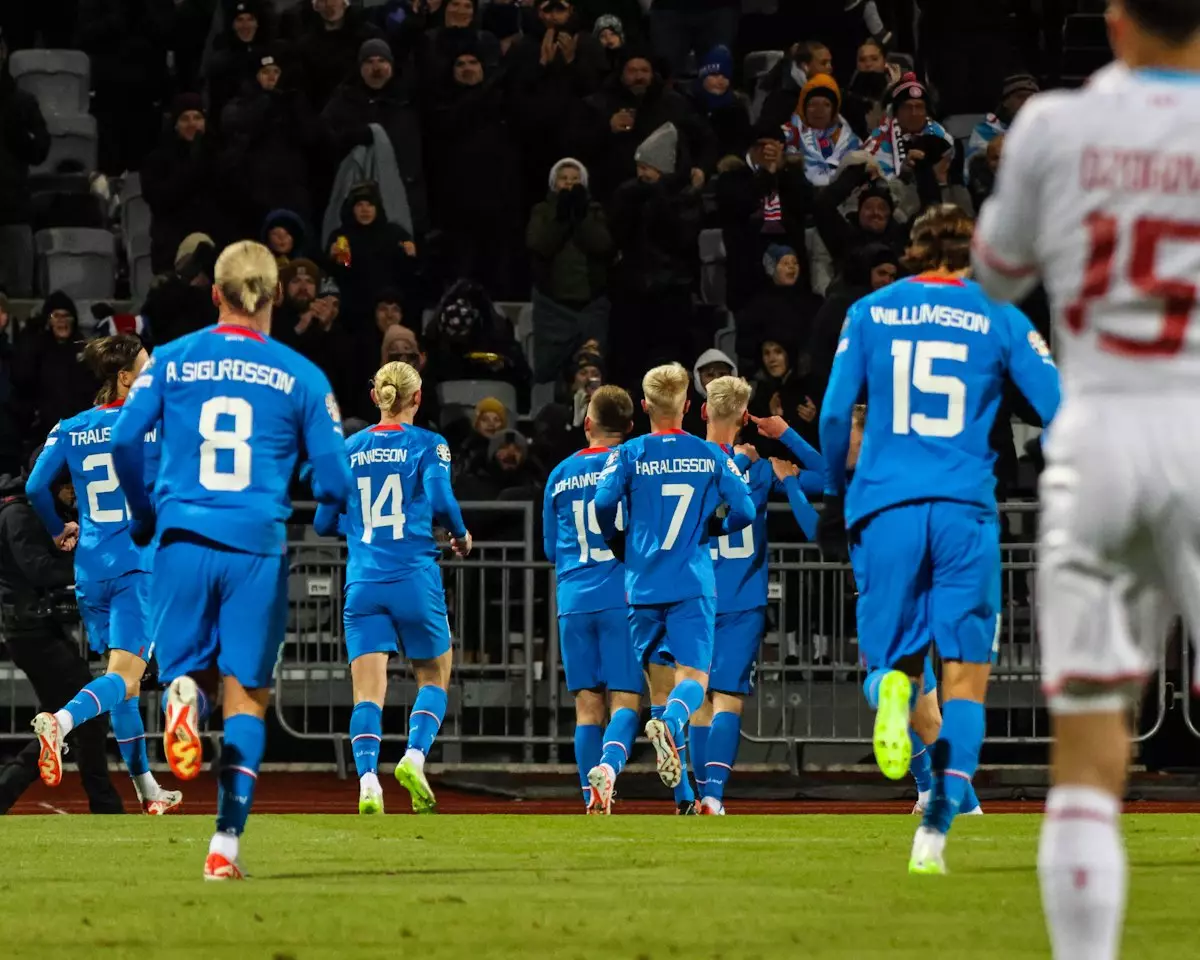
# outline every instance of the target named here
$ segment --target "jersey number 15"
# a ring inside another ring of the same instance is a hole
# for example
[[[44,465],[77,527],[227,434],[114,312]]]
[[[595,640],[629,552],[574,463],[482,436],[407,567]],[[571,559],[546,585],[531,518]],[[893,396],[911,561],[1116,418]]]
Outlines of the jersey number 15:
[[[894,340],[892,344],[893,370],[893,433],[899,435],[914,433],[924,437],[951,438],[959,435],[965,428],[966,384],[958,377],[931,372],[934,360],[966,362],[968,358],[968,345],[954,342]],[[911,412],[911,390],[930,396],[940,396],[946,398],[947,412],[943,418]]]

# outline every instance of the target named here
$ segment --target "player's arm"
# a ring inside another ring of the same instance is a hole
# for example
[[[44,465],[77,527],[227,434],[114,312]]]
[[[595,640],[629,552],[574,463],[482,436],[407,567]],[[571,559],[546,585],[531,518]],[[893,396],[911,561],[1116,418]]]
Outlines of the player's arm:
[[[972,246],[973,276],[991,297],[1005,301],[1020,300],[1030,293],[1039,283],[1036,243],[1040,212],[1043,206],[1041,183],[1048,159],[1046,150],[1062,136],[1050,130],[1044,100],[1036,98],[1021,110],[1007,135],[993,193],[982,209],[975,228]]]
[[[332,504],[319,503],[313,521],[313,528],[320,536],[333,537],[343,533],[343,525],[344,511]]]
[[[748,478],[737,471],[736,466],[726,459],[718,459],[717,464],[716,484],[721,502],[728,508],[720,526],[720,534],[730,534],[738,532],[748,526],[754,521],[757,512],[750,491]]]
[[[794,517],[801,529],[810,540],[815,538],[818,522],[818,514],[805,495],[800,479],[803,474],[793,462],[772,458],[771,463],[774,474],[772,488],[786,495]]]
[[[26,483],[26,495],[31,505],[51,536],[57,540],[66,527],[57,512],[51,487],[66,466],[66,448],[62,437],[57,435],[58,424],[51,431]]]
[[[850,446],[853,408],[858,401],[866,382],[866,363],[863,351],[861,329],[861,306],[855,305],[850,310],[838,344],[825,396],[821,408],[819,427],[821,448],[826,461],[824,493],[831,496],[844,496],[846,484],[846,462]]]
[[[596,486],[594,498],[595,511],[602,538],[608,543],[618,535],[617,519],[618,509],[626,494],[627,480],[626,467],[623,448],[618,448],[610,454],[599,476]]]
[[[351,487],[351,478],[345,455],[345,444],[338,407],[327,378],[315,367],[305,391],[302,424],[303,441],[311,469],[310,482],[314,498],[321,504],[330,504],[340,512],[344,509]]]
[[[144,546],[154,531],[154,508],[146,483],[146,435],[162,420],[163,404],[163,379],[152,357],[136,379],[112,431],[112,455],[114,468],[135,527],[134,540]]]
[[[542,526],[544,554],[549,562],[554,563],[556,559],[557,527],[557,518],[554,505],[553,490],[557,477],[557,470],[552,472],[547,480],[543,496],[543,509]]]
[[[429,498],[435,520],[449,531],[454,541],[465,541],[470,538],[450,481],[451,467],[451,455],[448,443],[439,435],[434,435],[435,444],[427,450],[421,462],[422,484]]]
[[[1048,427],[1056,413],[1061,399],[1061,385],[1058,371],[1045,341],[1022,312],[1012,305],[1004,308],[1008,316],[1011,340],[1009,346],[1009,374],[1014,383],[1037,413],[1044,427]]]

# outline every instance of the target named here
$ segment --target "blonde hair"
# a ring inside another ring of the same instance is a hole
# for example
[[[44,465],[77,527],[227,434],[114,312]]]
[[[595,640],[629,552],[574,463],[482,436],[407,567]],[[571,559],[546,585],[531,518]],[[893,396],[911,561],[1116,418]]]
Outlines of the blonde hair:
[[[678,416],[683,412],[690,376],[684,367],[677,362],[658,366],[645,373],[642,384],[645,400],[652,416]]]
[[[377,371],[374,378],[374,386],[377,406],[384,414],[395,414],[407,408],[415,395],[422,388],[422,380],[416,369],[407,363],[400,361],[391,361]]]
[[[752,391],[750,384],[743,378],[732,376],[722,376],[711,381],[707,387],[707,409],[710,420],[730,421],[740,419],[746,410]]]
[[[214,280],[225,302],[236,311],[252,316],[273,304],[277,293],[279,282],[276,258],[264,245],[251,241],[241,241],[225,248],[217,259]]]

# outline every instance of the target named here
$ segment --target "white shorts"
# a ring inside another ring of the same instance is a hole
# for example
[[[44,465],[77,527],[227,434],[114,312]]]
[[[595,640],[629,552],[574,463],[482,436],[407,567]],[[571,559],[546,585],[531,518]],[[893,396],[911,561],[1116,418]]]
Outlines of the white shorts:
[[[1051,428],[1040,488],[1039,566],[1037,576],[1038,632],[1042,654],[1042,683],[1053,712],[1120,710],[1140,694],[1144,681],[1160,664],[1176,610],[1181,612],[1193,638],[1200,637],[1200,451],[1195,426],[1200,420],[1200,401],[1160,397],[1084,396],[1065,401]]]

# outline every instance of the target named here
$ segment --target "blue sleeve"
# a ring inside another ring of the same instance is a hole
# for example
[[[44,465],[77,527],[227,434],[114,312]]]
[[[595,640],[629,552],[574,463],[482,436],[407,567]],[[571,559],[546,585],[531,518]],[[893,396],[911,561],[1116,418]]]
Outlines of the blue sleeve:
[[[61,437],[57,436],[58,424],[47,437],[45,445],[26,482],[26,494],[31,505],[52,537],[56,537],[62,532],[64,525],[57,512],[51,487],[66,466],[66,449]]]
[[[825,469],[815,470],[802,470],[799,475],[798,482],[803,493],[809,497],[822,495],[825,485]]]
[[[800,464],[808,470],[824,474],[826,470],[826,463],[825,458],[796,432],[794,428],[789,427],[780,438],[783,444],[793,456],[797,458]]]
[[[853,407],[857,402],[866,380],[866,365],[862,342],[860,317],[863,309],[861,301],[850,309],[845,327],[839,340],[829,382],[821,408],[820,419],[820,444],[826,460],[825,481],[825,492],[832,495],[843,495],[846,484],[846,464],[850,443]]]
[[[322,503],[318,505],[313,524],[314,529],[320,536],[336,536],[342,532],[342,519],[344,515],[336,505]]]
[[[807,499],[797,477],[788,477],[783,484],[793,515],[801,529],[810,540],[815,538],[817,529],[818,515],[815,509]]]
[[[428,448],[422,460],[422,484],[431,504],[435,520],[447,529],[455,539],[466,537],[467,529],[450,482],[451,457],[448,445],[441,436],[434,434],[433,439],[434,443]]]
[[[351,488],[351,478],[344,454],[345,444],[341,423],[340,412],[328,381],[324,375],[314,368],[307,384],[303,396],[302,429],[306,455],[312,466],[311,483],[314,497],[318,502],[331,504],[340,508],[345,504]]]
[[[1061,386],[1058,372],[1045,341],[1022,312],[1014,306],[1005,306],[1011,338],[1009,348],[1008,366],[1012,380],[1041,418],[1043,426],[1048,428],[1059,406],[1061,395]]]
[[[742,530],[753,522],[757,514],[750,492],[748,478],[732,469],[727,461],[719,458],[716,477],[716,483],[721,502],[728,506],[728,511],[722,522],[722,534],[731,534]]]
[[[594,503],[596,515],[602,538],[607,542],[619,532],[616,524],[619,507],[626,493],[626,468],[624,448],[619,448],[611,453],[597,481]]]
[[[137,378],[117,419],[112,435],[112,456],[115,471],[132,517],[144,523],[154,516],[154,508],[146,487],[146,435],[162,419],[163,403],[163,382],[153,356]]]
[[[158,422],[153,430],[154,440],[145,440],[144,479],[144,485],[148,495],[152,495],[158,475],[161,459],[161,422]]]
[[[557,474],[553,471],[547,481],[543,496],[543,509],[542,526],[544,554],[549,562],[554,563],[556,559],[557,520],[552,493]]]
[[[753,463],[748,456],[741,454],[737,454],[733,459],[739,471],[745,473],[749,472],[753,465]]]

